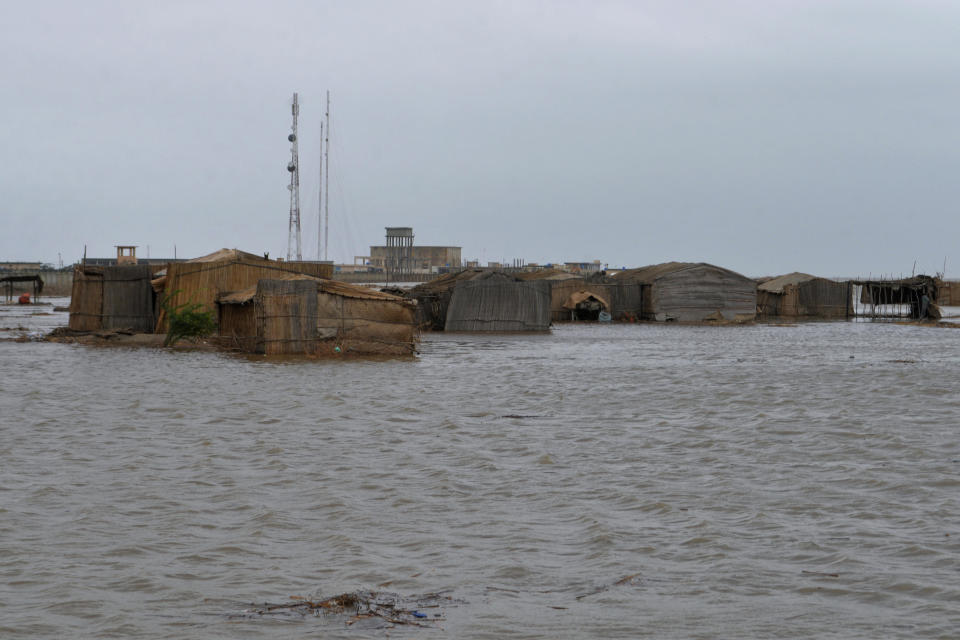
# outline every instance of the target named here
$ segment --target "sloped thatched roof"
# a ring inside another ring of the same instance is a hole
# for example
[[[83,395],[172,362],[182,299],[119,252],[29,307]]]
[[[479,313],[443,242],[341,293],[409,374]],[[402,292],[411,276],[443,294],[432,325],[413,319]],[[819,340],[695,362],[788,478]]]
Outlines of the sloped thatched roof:
[[[392,301],[412,306],[416,302],[411,300],[369,288],[341,282],[316,278],[302,274],[290,273],[282,273],[269,278],[275,280],[311,280],[316,282],[318,291],[355,299]],[[216,300],[221,304],[243,304],[250,301],[256,296],[257,284],[239,291],[222,294]]]
[[[563,304],[563,308],[568,309],[576,309],[577,305],[586,300],[593,298],[602,304],[603,308],[608,310],[610,309],[610,305],[607,299],[596,293],[585,290],[580,290],[571,294]]]
[[[263,256],[253,254],[236,249],[230,249],[224,248],[207,255],[185,260],[189,263],[201,263],[227,261],[269,262],[272,262]]]
[[[699,267],[705,267],[734,275],[740,278],[748,279],[741,274],[728,269],[707,263],[667,262],[623,271],[615,276],[617,281],[631,281],[646,284],[650,284],[666,275]]]
[[[502,271],[480,268],[471,268],[459,272],[442,275],[434,279],[414,287],[410,292],[414,295],[419,293],[434,294],[451,290],[459,282],[494,278],[513,281],[525,281],[529,278],[523,278],[521,273],[510,273]]]
[[[765,281],[758,285],[758,290],[773,293],[782,293],[785,287],[791,285],[795,285],[813,280],[818,278],[812,275],[800,272],[793,272],[793,273],[782,275]]]
[[[518,279],[526,281],[535,280],[563,280],[583,278],[582,275],[556,269],[548,268],[550,269],[539,269],[535,271],[525,272],[519,272],[515,274]]]
[[[377,290],[369,287],[365,287],[333,280],[325,280],[320,280],[319,289],[324,292],[351,298],[359,299],[392,301],[406,304],[411,306],[417,304],[414,300]]]

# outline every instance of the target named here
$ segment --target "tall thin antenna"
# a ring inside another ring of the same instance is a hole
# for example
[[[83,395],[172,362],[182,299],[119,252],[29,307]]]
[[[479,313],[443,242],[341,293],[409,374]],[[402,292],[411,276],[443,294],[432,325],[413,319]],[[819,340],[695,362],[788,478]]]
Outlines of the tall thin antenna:
[[[323,178],[324,174],[323,165],[323,153],[324,147],[323,143],[324,131],[324,124],[321,120],[320,131],[320,146],[321,156],[319,176],[318,218],[317,239],[317,261],[322,260],[322,256],[321,241],[325,234],[323,232]]]
[[[288,238],[287,260],[291,262],[294,258],[298,261],[302,260],[299,190],[299,173],[297,129],[299,110],[298,95],[295,91],[291,108],[292,116],[292,133],[287,137],[291,144],[291,160],[287,167],[290,177],[290,206]]]
[[[329,165],[329,150],[330,120],[330,93],[327,89],[326,96],[326,135],[324,147],[324,155],[326,166],[326,171],[324,176],[325,184],[323,192],[324,198],[324,246],[323,259],[328,261],[329,222],[329,176],[330,172]]]

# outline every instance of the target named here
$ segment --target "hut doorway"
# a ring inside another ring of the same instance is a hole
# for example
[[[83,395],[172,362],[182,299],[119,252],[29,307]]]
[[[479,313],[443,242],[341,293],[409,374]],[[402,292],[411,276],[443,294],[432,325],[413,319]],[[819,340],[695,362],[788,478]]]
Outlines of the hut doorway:
[[[610,318],[609,307],[609,303],[600,296],[585,290],[580,290],[570,295],[563,307],[570,311],[570,317],[571,321],[580,322],[595,322]]]

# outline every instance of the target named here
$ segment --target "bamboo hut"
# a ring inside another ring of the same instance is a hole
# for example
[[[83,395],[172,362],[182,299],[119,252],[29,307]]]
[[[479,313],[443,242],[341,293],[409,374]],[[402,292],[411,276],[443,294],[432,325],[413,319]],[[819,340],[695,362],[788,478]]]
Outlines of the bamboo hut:
[[[165,275],[154,280],[154,288],[164,295],[164,299],[172,308],[187,303],[199,303],[208,310],[214,312],[217,298],[222,294],[239,291],[255,286],[261,279],[282,278],[284,274],[296,273],[318,278],[328,278],[332,276],[332,265],[328,263],[312,262],[288,262],[273,260],[234,249],[223,249],[208,255],[178,263],[169,263]],[[166,313],[161,308],[156,325],[156,332],[164,333],[166,325]]]
[[[525,281],[506,273],[489,271],[473,278],[458,281],[452,291],[444,327],[444,331],[523,332],[549,331],[550,323],[550,284],[543,280]]]
[[[762,317],[819,318],[830,319],[847,318],[853,316],[853,299],[849,282],[838,282],[799,272],[795,272],[764,281],[757,286],[757,313]]]
[[[755,281],[735,272],[708,263],[690,263],[670,262],[621,272],[616,277],[619,282],[640,284],[641,288],[642,314],[643,319],[662,321],[691,322],[717,321],[722,322],[741,322],[753,320],[756,316],[757,306],[757,286]]]
[[[96,331],[106,329],[128,329],[138,332],[151,333],[155,322],[156,297],[151,282],[154,267],[147,265],[101,266],[77,265],[74,270],[69,319],[69,329],[81,331]]]
[[[271,355],[337,353],[404,355],[415,353],[418,338],[415,317],[415,303],[400,297],[344,283],[291,274],[279,279],[265,279],[242,291],[221,295],[217,302],[221,341],[247,352]]]

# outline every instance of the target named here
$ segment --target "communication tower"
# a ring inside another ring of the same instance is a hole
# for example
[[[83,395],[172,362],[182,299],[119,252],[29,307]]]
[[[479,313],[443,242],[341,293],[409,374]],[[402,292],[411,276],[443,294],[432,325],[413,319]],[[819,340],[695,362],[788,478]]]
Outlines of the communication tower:
[[[287,261],[295,260],[302,261],[299,185],[298,136],[298,118],[299,112],[298,95],[295,91],[293,95],[292,108],[292,131],[288,136],[288,140],[291,144],[291,159],[287,167],[290,177],[290,204]]]

